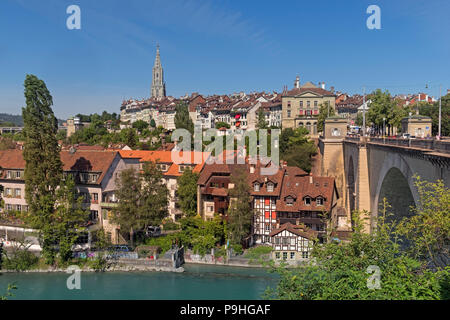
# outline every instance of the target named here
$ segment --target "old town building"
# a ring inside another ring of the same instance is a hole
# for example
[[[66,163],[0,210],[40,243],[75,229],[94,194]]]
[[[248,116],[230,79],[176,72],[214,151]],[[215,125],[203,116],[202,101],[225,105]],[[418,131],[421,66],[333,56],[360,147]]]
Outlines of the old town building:
[[[333,93],[333,89],[329,91],[325,89],[325,84],[321,83],[319,87],[309,82],[308,82],[301,86],[299,77],[297,77],[293,89],[289,91],[285,88],[282,94],[282,128],[291,128],[306,127],[312,136],[317,136],[317,117],[318,117],[321,104],[329,103],[330,108],[335,108],[335,94]]]

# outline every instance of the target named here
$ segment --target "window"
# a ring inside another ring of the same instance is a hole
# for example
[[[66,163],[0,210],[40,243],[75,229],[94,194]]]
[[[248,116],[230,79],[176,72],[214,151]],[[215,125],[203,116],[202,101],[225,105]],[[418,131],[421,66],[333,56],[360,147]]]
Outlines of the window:
[[[292,206],[294,202],[294,199],[290,196],[289,195],[286,199],[286,204],[290,206]]]
[[[280,258],[280,252],[276,252],[275,255],[276,259],[279,260]]]
[[[314,107],[317,107],[318,105],[318,101],[314,101]]]
[[[305,205],[311,205],[311,198],[310,197],[306,197],[305,200]]]
[[[93,194],[93,199],[94,201],[98,201],[98,193],[93,193],[92,196]]]
[[[96,210],[91,210],[90,213],[90,220],[93,221],[97,221],[98,219],[98,211]]]
[[[288,245],[289,243],[288,244],[289,238],[285,237],[283,237],[282,240],[282,244],[284,245]]]
[[[310,107],[310,101],[308,99],[307,103],[307,107]]]
[[[270,212],[269,211],[265,211],[265,219],[269,219],[270,217]]]
[[[281,238],[277,237],[275,239],[275,244],[278,245],[280,244],[280,239]]]
[[[5,191],[6,195],[8,196],[12,196],[12,189],[10,188],[6,188]]]
[[[291,242],[290,240],[291,244],[290,242],[291,246],[295,246],[296,242],[296,238],[295,237],[291,237]]]
[[[274,184],[270,182],[270,183],[267,184],[267,191],[269,192],[273,192],[274,188]]]
[[[16,197],[20,198],[21,196],[21,189],[17,189],[19,188],[15,189],[15,197]]]
[[[260,186],[259,183],[255,183],[254,186],[254,191],[259,191],[260,190]]]
[[[303,107],[303,101],[300,101],[300,107]]]
[[[290,252],[290,258],[292,261],[295,257],[295,252]]]
[[[283,252],[283,260],[287,260],[287,252]]]
[[[265,224],[265,231],[270,231],[270,224]]]
[[[22,207],[19,203],[17,206],[16,204],[16,210],[18,211],[22,211]]]
[[[16,171],[15,174],[15,178],[17,179],[21,178],[21,171]]]
[[[214,207],[212,206],[208,206],[207,209],[208,207],[208,212],[213,212],[214,211]]]
[[[290,107],[291,107],[291,103],[292,102],[288,101],[287,106]]]
[[[270,199],[265,199],[264,202],[265,205],[268,206],[270,205]]]
[[[316,205],[319,206],[323,206],[324,200],[323,198],[319,197],[316,199]]]
[[[7,171],[7,178],[10,179],[12,178],[12,172],[11,171]]]
[[[291,116],[291,110],[287,110],[287,117],[290,118]]]
[[[12,205],[10,204],[6,204],[6,211],[11,211],[12,209]]]

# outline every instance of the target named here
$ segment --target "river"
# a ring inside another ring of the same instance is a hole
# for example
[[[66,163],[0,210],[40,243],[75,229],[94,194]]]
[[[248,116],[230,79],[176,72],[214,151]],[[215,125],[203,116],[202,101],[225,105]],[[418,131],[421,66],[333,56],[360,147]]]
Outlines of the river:
[[[224,299],[260,299],[266,288],[275,286],[277,278],[275,275],[267,273],[264,269],[185,264],[185,272],[180,273],[162,272],[115,272],[95,273],[91,272],[81,273],[81,289],[69,290],[66,285],[66,280],[71,275],[63,273],[5,273],[0,275],[0,295],[4,293],[9,283],[15,283],[18,289],[13,291],[14,295],[8,299],[40,299],[44,300],[61,299],[169,299],[199,299],[203,300]]]

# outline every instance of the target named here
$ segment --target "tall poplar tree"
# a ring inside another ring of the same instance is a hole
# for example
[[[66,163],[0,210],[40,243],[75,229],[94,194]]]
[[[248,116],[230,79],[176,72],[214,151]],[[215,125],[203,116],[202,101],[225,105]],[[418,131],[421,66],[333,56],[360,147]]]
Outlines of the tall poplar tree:
[[[180,208],[186,216],[191,217],[195,216],[197,213],[197,183],[199,175],[195,173],[188,167],[183,173],[183,175],[178,178],[178,188],[177,193],[179,198],[179,202]]]
[[[49,262],[53,262],[55,252],[56,236],[52,226],[56,197],[56,190],[62,178],[62,163],[60,159],[60,149],[56,137],[58,126],[57,120],[52,109],[52,97],[44,82],[33,75],[27,75],[24,83],[25,89],[26,107],[22,108],[22,114],[24,122],[24,130],[25,142],[23,156],[26,163],[25,168],[25,195],[29,210],[26,218],[33,228],[39,229],[41,234],[43,254]]]
[[[244,169],[240,169],[231,176],[231,181],[235,187],[229,190],[230,196],[230,206],[228,212],[228,218],[229,216],[228,224],[229,238],[231,243],[240,244],[246,236],[250,234],[253,215],[253,211],[251,207],[251,199],[250,188],[248,184],[248,177],[246,172]]]

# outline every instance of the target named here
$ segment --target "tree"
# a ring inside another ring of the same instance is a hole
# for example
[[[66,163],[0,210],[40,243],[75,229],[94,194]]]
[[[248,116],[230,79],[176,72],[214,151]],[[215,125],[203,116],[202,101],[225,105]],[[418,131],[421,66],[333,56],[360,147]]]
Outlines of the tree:
[[[266,129],[268,128],[265,117],[265,113],[263,109],[264,108],[259,108],[257,115],[257,121],[256,128],[259,129]]]
[[[152,225],[160,225],[162,221],[168,214],[168,189],[163,181],[164,177],[161,171],[157,167],[156,163],[152,162],[145,162],[143,165],[143,170],[141,174],[142,186],[140,201],[139,214],[138,214],[140,221],[140,228],[146,229],[147,226]]]
[[[141,134],[143,130],[148,128],[149,124],[146,121],[140,120],[136,121],[132,124],[132,127],[136,129],[137,129]]]
[[[178,102],[175,108],[176,108],[176,114],[174,120],[176,129],[180,129],[182,128],[188,130],[193,136],[194,130],[194,125],[189,115],[188,109],[188,105],[184,102]]]
[[[434,272],[423,269],[423,264],[402,252],[394,223],[386,223],[386,217],[379,217],[376,233],[368,234],[363,231],[363,226],[356,212],[355,229],[349,242],[339,242],[333,241],[323,244],[315,243],[312,252],[313,258],[311,262],[297,268],[289,269],[272,265],[272,271],[280,274],[280,280],[276,288],[266,292],[266,298],[298,300],[371,300],[440,299],[445,297],[445,281],[448,281],[449,269]],[[380,280],[379,285],[370,279],[377,277],[377,270],[379,270]]]
[[[406,237],[409,242],[415,244],[409,247],[413,256],[422,260],[430,261],[434,267],[444,268],[450,259],[449,249],[450,239],[450,189],[445,186],[442,180],[431,182],[425,181],[416,175],[414,183],[417,189],[419,196],[419,200],[417,206],[412,208],[414,215],[402,220],[399,227],[400,234]]]
[[[295,129],[287,128],[282,130],[280,137],[280,157],[287,162],[289,166],[295,166],[299,167],[308,172],[311,170],[312,164],[312,157],[317,154],[317,148],[313,141],[309,138],[307,129],[303,127],[300,127]]]
[[[59,245],[59,257],[61,262],[68,262],[72,257],[72,246],[75,244],[81,233],[85,231],[85,225],[89,217],[89,212],[83,208],[83,198],[78,196],[76,185],[72,175],[68,174],[65,180],[57,191],[57,201],[53,225],[50,226],[56,234],[57,242]]]
[[[26,163],[25,168],[25,195],[29,208],[26,218],[32,227],[40,230],[43,242],[42,246],[43,254],[49,262],[53,262],[55,255],[55,234],[51,227],[54,215],[57,188],[60,184],[62,173],[62,163],[60,157],[60,151],[56,137],[58,126],[57,120],[52,111],[52,97],[44,82],[33,75],[27,75],[24,83],[25,89],[26,107],[22,108],[22,114],[24,121],[25,146],[23,156]]]
[[[441,136],[450,136],[450,93],[442,97],[441,108]],[[423,115],[428,116],[432,118],[432,131],[434,135],[438,134],[439,112],[439,101],[438,101],[431,105],[423,104],[419,105],[420,114]]]
[[[330,117],[335,115],[335,109],[332,107],[331,107],[329,102],[327,101],[319,105],[320,106],[319,113],[317,121],[317,128],[318,132],[323,132],[324,128],[324,123],[326,118]]]
[[[230,204],[228,214],[229,219],[228,222],[229,238],[231,243],[240,244],[243,240],[250,232],[253,215],[253,211],[251,207],[251,197],[248,182],[248,177],[246,172],[244,169],[240,169],[231,176],[231,181],[235,187],[229,190],[230,198]]]
[[[178,186],[177,193],[179,198],[179,202],[180,208],[186,216],[190,216],[191,217],[197,215],[197,183],[199,175],[195,173],[188,167],[178,179]]]
[[[140,228],[141,226],[138,214],[139,208],[139,203],[141,191],[141,181],[138,172],[133,168],[122,170],[116,182],[118,187],[116,193],[119,201],[117,207],[112,210],[112,222],[119,225],[121,230],[129,233],[131,243],[133,243],[134,232]]]
[[[156,128],[156,123],[154,119],[151,119],[150,124],[150,125],[152,128]]]
[[[220,129],[220,128],[224,127],[228,129],[230,128],[230,125],[229,124],[225,122],[220,121],[215,123],[215,127],[216,129]]]

